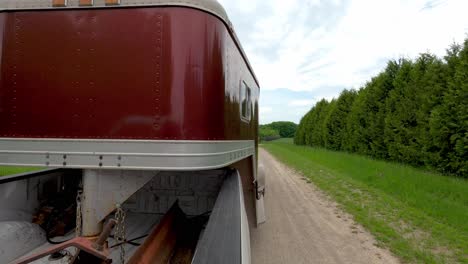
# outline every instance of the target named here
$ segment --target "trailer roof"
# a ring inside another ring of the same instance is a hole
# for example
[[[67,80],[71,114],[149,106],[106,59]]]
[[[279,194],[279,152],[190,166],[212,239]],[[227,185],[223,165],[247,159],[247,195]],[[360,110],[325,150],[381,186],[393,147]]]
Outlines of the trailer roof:
[[[62,8],[78,8],[76,7],[90,8],[94,7],[117,6],[126,7],[131,6],[182,6],[191,7],[203,10],[216,15],[230,25],[229,19],[225,10],[216,0],[119,0],[117,5],[116,4],[110,5],[106,5],[107,0],[93,0],[91,5],[80,5],[81,0],[63,0],[67,5],[59,7]],[[53,4],[56,0],[0,0],[0,10],[32,9],[39,9],[56,8]]]
[[[216,16],[224,22],[228,28],[238,47],[258,86],[259,84],[258,80],[239,40],[236,34],[225,10],[221,4],[216,0],[117,0],[112,1],[106,0],[0,0],[0,12],[4,11],[27,10],[39,10],[62,9],[74,9],[105,8],[131,7],[158,6],[177,6],[193,8],[202,10]],[[62,1],[67,4],[64,6],[53,6],[56,1]],[[82,1],[86,2],[88,1],[92,3],[92,5],[79,5]],[[115,1],[119,4],[106,4],[106,2],[113,2]]]

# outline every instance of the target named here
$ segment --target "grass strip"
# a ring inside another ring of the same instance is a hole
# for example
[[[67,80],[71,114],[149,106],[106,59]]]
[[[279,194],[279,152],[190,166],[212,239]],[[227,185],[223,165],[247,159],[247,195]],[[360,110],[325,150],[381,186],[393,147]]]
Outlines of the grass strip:
[[[39,170],[42,168],[34,167],[16,167],[4,166],[0,166],[0,178],[1,176],[5,176],[12,175],[22,173]]]
[[[446,176],[399,164],[376,160],[358,155],[309,147],[292,145],[291,140],[280,140],[261,144],[264,148],[280,160],[308,178],[317,186],[339,203],[343,209],[354,216],[355,220],[369,230],[376,238],[380,246],[387,247],[405,263],[468,263],[468,180]]]

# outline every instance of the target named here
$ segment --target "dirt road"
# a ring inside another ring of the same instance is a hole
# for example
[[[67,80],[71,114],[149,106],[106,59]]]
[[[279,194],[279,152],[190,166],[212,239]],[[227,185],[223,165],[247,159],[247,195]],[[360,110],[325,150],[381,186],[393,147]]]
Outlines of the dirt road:
[[[366,231],[352,220],[351,216],[338,209],[336,203],[331,201],[314,186],[308,183],[301,176],[277,161],[274,157],[264,150],[260,148],[260,163],[264,163],[267,179],[266,210],[268,219],[266,223],[257,228],[251,228],[252,264],[297,263],[400,263],[389,251],[376,247],[374,238]]]

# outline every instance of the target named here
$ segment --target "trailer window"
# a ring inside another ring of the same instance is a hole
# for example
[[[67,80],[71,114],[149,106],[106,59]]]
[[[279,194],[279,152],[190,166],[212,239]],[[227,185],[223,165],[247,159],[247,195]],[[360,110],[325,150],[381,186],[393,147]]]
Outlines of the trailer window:
[[[241,116],[242,120],[249,122],[251,118],[251,90],[244,81],[241,83],[240,96],[240,108]]]

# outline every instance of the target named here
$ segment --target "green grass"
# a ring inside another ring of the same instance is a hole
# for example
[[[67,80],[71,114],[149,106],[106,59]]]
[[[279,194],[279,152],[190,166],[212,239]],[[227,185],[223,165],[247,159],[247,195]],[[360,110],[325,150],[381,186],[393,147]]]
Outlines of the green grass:
[[[353,215],[356,221],[368,229],[376,238],[381,246],[387,247],[404,262],[413,263],[468,263],[468,180],[464,179],[445,176],[398,164],[375,160],[363,156],[308,147],[293,145],[291,140],[284,139],[272,142],[261,145],[280,160],[305,176],[339,203],[343,209]]]
[[[31,171],[39,170],[42,168],[34,167],[16,167],[0,166],[0,177],[3,176],[11,175],[16,174],[23,173]]]

